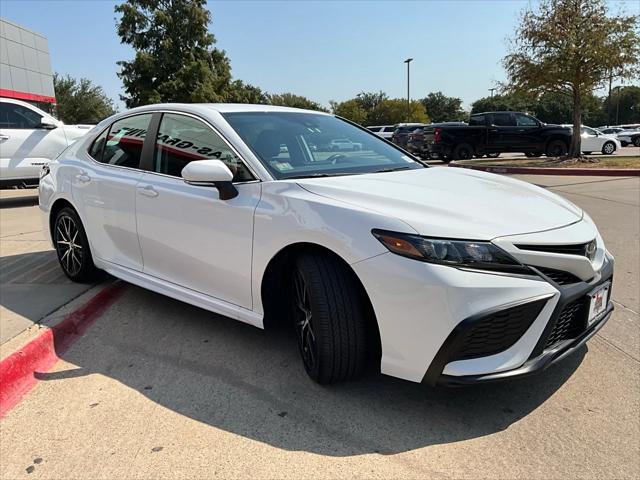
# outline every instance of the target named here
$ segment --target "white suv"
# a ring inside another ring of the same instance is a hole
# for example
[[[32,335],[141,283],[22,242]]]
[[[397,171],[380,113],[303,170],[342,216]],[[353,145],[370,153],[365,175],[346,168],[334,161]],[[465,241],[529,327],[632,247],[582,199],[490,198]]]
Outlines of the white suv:
[[[372,359],[383,373],[417,382],[454,384],[482,382],[525,375],[542,370],[580,348],[608,319],[613,308],[610,296],[614,263],[594,223],[584,211],[550,191],[511,178],[465,169],[427,167],[367,130],[329,114],[267,105],[168,104],[144,106],[109,118],[50,164],[50,172],[40,179],[40,204],[46,232],[51,235],[63,270],[73,281],[87,281],[98,268],[132,283],[261,328],[272,322],[288,322],[295,330],[304,368],[315,381],[329,383],[356,377]],[[342,138],[361,146],[360,150],[332,152],[308,148]]]
[[[75,140],[88,132],[93,127],[89,125],[66,125],[40,109],[26,102],[12,99],[0,98],[0,186],[28,186],[37,184],[40,172],[43,166],[56,157],[69,145]]]

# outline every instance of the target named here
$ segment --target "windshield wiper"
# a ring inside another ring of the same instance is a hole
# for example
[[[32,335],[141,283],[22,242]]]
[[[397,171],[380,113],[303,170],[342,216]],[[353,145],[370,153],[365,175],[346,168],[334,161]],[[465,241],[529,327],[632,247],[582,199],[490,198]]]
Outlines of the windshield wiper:
[[[410,169],[410,167],[406,166],[401,166],[399,167],[377,170],[372,173],[380,173],[391,172],[395,171],[406,170]]]
[[[313,173],[289,176],[282,178],[282,180],[294,179],[313,178],[330,177],[337,176],[356,175],[359,173],[347,173],[341,172],[343,173]]]

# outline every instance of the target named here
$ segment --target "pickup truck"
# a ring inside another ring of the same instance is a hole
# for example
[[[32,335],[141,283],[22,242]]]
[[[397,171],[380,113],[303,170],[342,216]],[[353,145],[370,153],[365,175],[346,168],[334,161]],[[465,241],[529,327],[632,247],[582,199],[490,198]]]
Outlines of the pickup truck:
[[[494,155],[504,152],[520,152],[529,157],[537,157],[544,154],[555,157],[566,155],[571,141],[571,129],[556,125],[546,124],[527,114],[518,112],[485,112],[471,115],[468,125],[450,125],[428,126],[424,127],[424,141],[421,153],[425,156],[437,156],[446,163],[452,160],[470,159],[474,156]]]

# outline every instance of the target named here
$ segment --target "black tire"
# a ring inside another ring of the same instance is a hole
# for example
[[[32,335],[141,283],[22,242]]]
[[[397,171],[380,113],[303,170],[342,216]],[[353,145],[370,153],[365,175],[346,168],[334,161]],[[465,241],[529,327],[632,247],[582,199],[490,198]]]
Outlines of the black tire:
[[[84,228],[80,219],[75,210],[69,207],[65,207],[58,212],[54,222],[52,235],[58,258],[61,267],[66,276],[74,282],[83,283],[87,283],[95,280],[99,272],[93,262],[88,240]]]
[[[632,142],[634,146],[639,147],[640,147],[640,136],[637,136],[633,138]]]
[[[296,335],[305,370],[312,379],[321,384],[328,384],[353,379],[359,376],[365,368],[368,354],[368,348],[364,299],[360,293],[350,272],[336,259],[326,254],[304,253],[297,258],[293,275],[293,290],[292,301],[293,317]]]
[[[471,145],[466,143],[463,143],[456,146],[453,151],[452,158],[455,160],[465,160],[473,158],[474,153],[474,149]]]
[[[614,153],[616,150],[616,146],[614,142],[608,141],[607,143],[606,141],[602,148],[602,153],[606,155],[610,155]]]
[[[547,157],[559,157],[567,155],[568,149],[567,144],[561,140],[551,140],[547,145],[545,152]]]
[[[500,156],[500,152],[491,152],[493,153],[488,153],[487,156],[489,158],[498,158]]]

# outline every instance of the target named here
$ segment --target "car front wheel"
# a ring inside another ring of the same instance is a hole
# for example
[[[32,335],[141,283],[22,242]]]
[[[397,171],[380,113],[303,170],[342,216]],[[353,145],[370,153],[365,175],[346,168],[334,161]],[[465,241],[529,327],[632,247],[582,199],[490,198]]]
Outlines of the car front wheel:
[[[336,259],[326,254],[304,253],[297,259],[293,275],[293,290],[292,301],[293,317],[299,349],[306,372],[312,379],[321,384],[328,384],[355,378],[361,374],[366,364],[367,354],[367,344],[364,300],[347,268]]]
[[[66,276],[74,282],[85,283],[94,280],[98,271],[93,262],[86,234],[83,226],[77,213],[71,208],[66,207],[59,211],[56,217],[53,229],[53,238],[59,262]]]
[[[607,142],[603,145],[602,149],[602,153],[608,155],[610,155],[614,153],[616,149],[615,144],[612,142]]]

